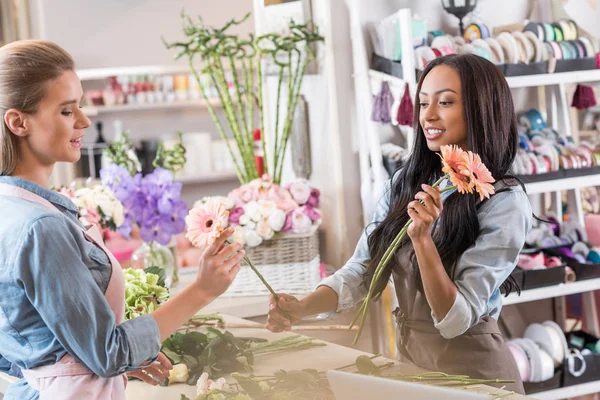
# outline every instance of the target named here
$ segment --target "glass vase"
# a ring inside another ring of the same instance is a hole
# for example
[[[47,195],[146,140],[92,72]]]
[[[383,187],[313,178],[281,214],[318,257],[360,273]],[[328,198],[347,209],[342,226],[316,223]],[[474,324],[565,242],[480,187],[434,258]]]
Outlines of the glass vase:
[[[141,246],[136,249],[132,254],[131,259],[131,267],[135,269],[144,269],[155,266],[162,268],[165,272],[165,284],[167,288],[171,288],[176,269],[175,262],[172,251],[167,247],[155,242],[143,242]]]

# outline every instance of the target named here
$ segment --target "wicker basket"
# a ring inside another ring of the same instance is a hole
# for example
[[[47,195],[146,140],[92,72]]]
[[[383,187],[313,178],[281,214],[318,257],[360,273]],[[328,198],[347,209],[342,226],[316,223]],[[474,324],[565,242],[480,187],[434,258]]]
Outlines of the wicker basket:
[[[306,294],[312,292],[321,279],[320,268],[320,257],[317,255],[314,259],[303,263],[256,265],[256,267],[271,286],[275,292],[281,292],[296,295]],[[233,283],[223,295],[225,297],[250,296],[256,296],[269,295],[268,291],[250,267],[244,265],[241,269]]]
[[[246,247],[246,256],[256,265],[273,265],[288,264],[307,263],[319,256],[319,250],[318,229],[315,225],[309,234],[296,234],[284,233],[273,237],[272,239],[265,241],[260,245],[256,247]]]

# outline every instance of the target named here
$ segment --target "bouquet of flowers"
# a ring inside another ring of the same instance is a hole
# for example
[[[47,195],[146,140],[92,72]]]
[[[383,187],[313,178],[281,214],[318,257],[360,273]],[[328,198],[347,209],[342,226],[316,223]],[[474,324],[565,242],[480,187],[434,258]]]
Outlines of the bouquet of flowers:
[[[185,218],[187,214],[187,204],[180,197],[182,183],[173,181],[173,173],[159,167],[144,177],[139,173],[133,176],[123,167],[112,163],[109,167],[101,170],[101,178],[103,183],[113,190],[117,199],[124,205],[124,221],[119,230],[125,237],[130,238],[131,231],[134,223],[139,226],[141,239],[149,243],[156,242],[162,245],[168,245],[173,236],[184,231],[185,227]]]
[[[110,188],[104,185],[96,185],[90,188],[89,187],[77,188],[79,189],[63,187],[58,191],[72,200],[79,210],[78,216],[83,225],[97,225],[100,230],[108,229],[115,231],[123,225],[124,221],[124,210],[122,205]]]
[[[195,205],[201,206],[210,200],[219,202],[223,210],[229,212],[226,221],[226,226],[232,225],[236,230],[234,235],[235,241],[250,247],[257,247],[265,240],[269,240],[276,234],[280,232],[302,234],[308,233],[321,224],[321,214],[318,208],[320,193],[318,189],[311,187],[307,180],[301,179],[288,184],[284,187],[275,184],[270,176],[265,174],[260,178],[233,190],[226,198],[217,197],[203,199]]]

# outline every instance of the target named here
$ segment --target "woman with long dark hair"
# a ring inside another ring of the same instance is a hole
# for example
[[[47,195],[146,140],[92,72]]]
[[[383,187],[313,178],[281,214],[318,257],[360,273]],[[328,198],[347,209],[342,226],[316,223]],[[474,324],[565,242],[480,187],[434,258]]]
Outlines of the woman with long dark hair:
[[[502,305],[500,289],[511,290],[514,286],[510,276],[531,225],[531,206],[523,188],[508,174],[518,148],[517,126],[511,92],[504,77],[492,63],[475,55],[451,55],[432,60],[419,77],[415,113],[415,137],[413,151],[406,164],[395,173],[376,209],[373,221],[365,230],[351,259],[332,276],[322,281],[315,291],[301,300],[282,294],[278,304],[271,298],[267,328],[276,332],[290,329],[291,324],[308,315],[328,313],[331,318],[344,310],[353,307],[365,297],[376,267],[396,235],[410,218],[414,220],[395,256],[387,266],[376,292],[379,296],[392,275],[399,305],[395,313],[398,326],[399,350],[403,358],[425,369],[468,375],[475,378],[515,379],[509,389],[523,393],[523,388],[516,365],[499,331],[497,321]],[[460,194],[453,190],[442,194],[431,186],[442,174],[439,153],[441,145],[455,145],[478,154],[496,180],[494,195],[483,201],[476,194]],[[291,321],[283,316],[282,309],[292,316]]]

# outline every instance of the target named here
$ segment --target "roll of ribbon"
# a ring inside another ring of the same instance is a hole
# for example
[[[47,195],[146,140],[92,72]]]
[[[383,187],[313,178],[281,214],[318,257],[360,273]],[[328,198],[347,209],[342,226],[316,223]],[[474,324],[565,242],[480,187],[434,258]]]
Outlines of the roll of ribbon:
[[[566,355],[564,349],[561,336],[564,337],[564,334],[561,332],[557,332],[553,327],[546,325],[541,324],[546,331],[551,342],[551,354],[555,364],[555,368],[562,364],[564,360]]]
[[[574,271],[574,270],[567,266],[565,269],[565,283],[571,283],[576,281],[576,275]]]
[[[527,31],[523,33],[526,38],[530,41],[533,46],[535,51],[534,52],[533,60],[531,61],[538,62],[543,61],[543,44],[541,40],[533,33],[529,31]]]
[[[451,37],[447,35],[442,35],[444,36],[438,36],[434,38],[432,42],[430,47],[440,49],[440,50],[444,47],[448,47],[454,50],[455,46],[454,42]]]
[[[512,341],[508,341],[507,345],[513,356],[517,365],[522,382],[529,382],[531,378],[531,370],[528,358],[523,348],[516,344]]]
[[[549,43],[551,44],[553,50],[554,58],[558,59],[562,59],[564,58],[563,53],[561,47],[557,41],[553,41]]]
[[[561,259],[557,257],[553,256],[549,257],[547,257],[544,264],[546,265],[544,266],[551,268],[560,266],[563,264]]]
[[[497,61],[494,61],[495,63],[500,64],[504,64],[505,62],[504,52],[502,48],[496,39],[492,37],[489,37],[485,39],[485,40],[489,45],[492,52],[492,58],[496,58]]]
[[[586,37],[581,37],[578,39],[582,42],[586,49],[586,56],[589,57],[593,56],[596,53],[591,41]]]
[[[553,28],[551,24],[547,23],[543,23],[543,25],[545,32],[545,38],[546,42],[550,42],[555,40],[555,33]]]
[[[463,34],[464,39],[468,41],[472,41],[479,38],[482,38],[482,32],[481,27],[477,24],[470,24],[465,28],[464,35]]]
[[[577,39],[579,36],[579,30],[577,24],[572,20],[567,20],[567,22],[570,26],[574,34],[574,39]]]
[[[590,250],[587,255],[586,260],[594,264],[600,264],[600,254],[595,250]]]
[[[519,46],[520,54],[520,61],[524,63],[528,63],[534,60],[535,56],[535,49],[533,45],[529,39],[521,32],[516,31],[511,33],[515,38]]]
[[[486,24],[480,23],[479,25],[481,29],[481,30],[482,40],[491,36],[490,31]]]
[[[569,349],[565,334],[564,333],[562,328],[555,322],[551,320],[550,320],[543,322],[542,325],[551,329],[555,331],[556,335],[559,339],[561,343],[563,351],[563,360],[564,360],[569,352]]]
[[[523,113],[519,119],[519,122],[525,126],[527,126],[536,131],[544,129],[546,126],[546,124],[541,113],[536,109],[531,109],[524,113]]]
[[[571,348],[567,357],[567,364],[569,373],[575,377],[579,377],[584,374],[587,368],[587,364],[580,351],[577,349]]]
[[[519,62],[519,56],[520,52],[519,47],[516,40],[514,36],[507,32],[501,32],[496,38],[496,39],[504,51],[506,63],[510,63],[515,64]]]
[[[553,26],[555,36],[555,40],[560,42],[560,41],[564,40],[564,36],[561,28],[559,24],[555,23],[551,25]]]
[[[530,339],[538,345],[543,350],[550,355],[558,366],[564,357],[561,343],[557,340],[555,344],[552,338],[546,327],[538,323],[533,323],[527,327],[524,334],[524,338]]]
[[[543,25],[540,24],[535,22],[530,22],[524,26],[524,32],[529,32],[533,33],[536,37],[542,41],[544,41],[545,37],[545,31]]]

